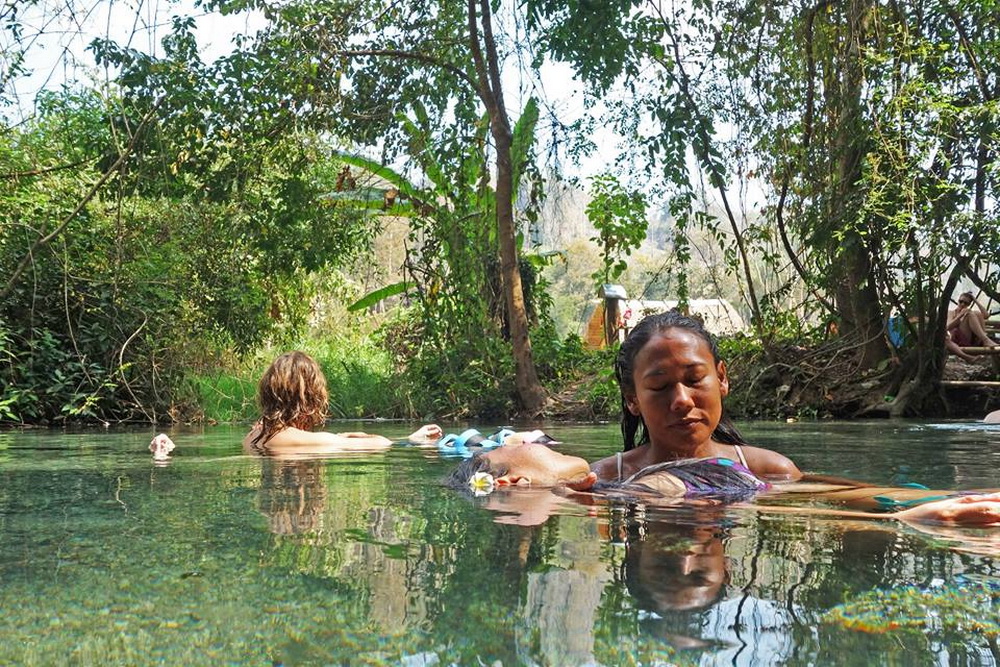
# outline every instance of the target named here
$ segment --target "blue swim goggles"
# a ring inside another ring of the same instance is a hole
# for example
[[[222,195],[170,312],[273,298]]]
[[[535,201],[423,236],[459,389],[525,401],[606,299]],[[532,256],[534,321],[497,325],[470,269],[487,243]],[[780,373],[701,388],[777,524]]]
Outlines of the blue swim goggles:
[[[506,438],[515,432],[510,429],[502,428],[489,437],[482,435],[477,429],[469,429],[457,435],[448,433],[437,442],[438,451],[442,456],[449,457],[471,458],[477,452],[490,450],[502,446]]]

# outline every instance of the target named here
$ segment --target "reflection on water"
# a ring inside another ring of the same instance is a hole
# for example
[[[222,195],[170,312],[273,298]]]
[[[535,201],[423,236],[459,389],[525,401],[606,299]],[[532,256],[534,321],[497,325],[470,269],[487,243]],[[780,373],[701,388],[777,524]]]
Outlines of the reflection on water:
[[[268,518],[270,532],[276,535],[286,535],[319,534],[323,532],[323,517],[326,507],[327,493],[323,473],[324,465],[322,461],[299,460],[288,461],[264,460],[261,464],[261,483],[258,491],[260,511]]]
[[[436,484],[453,463],[404,446],[384,454],[321,460],[274,461],[241,456],[241,430],[222,428],[202,433],[171,433],[177,447],[168,467],[155,467],[146,449],[151,433],[0,433],[0,636],[0,664],[219,664],[544,664],[715,664],[738,665],[999,664],[1000,588],[992,533],[960,531],[932,534],[888,523],[846,522],[819,517],[757,514],[753,509],[686,504],[663,508],[584,504],[538,490],[473,499]],[[752,441],[787,452],[806,469],[885,482],[903,478],[933,486],[1000,486],[996,476],[1000,432],[884,421],[870,424],[755,424],[746,429]],[[569,452],[597,459],[617,447],[617,427],[553,427]]]
[[[637,518],[630,522],[635,528],[628,531],[624,569],[624,582],[639,608],[660,616],[670,612],[703,609],[712,605],[722,596],[724,583],[728,579],[723,541],[722,516],[720,510],[715,508],[701,511],[689,521],[661,521]]]

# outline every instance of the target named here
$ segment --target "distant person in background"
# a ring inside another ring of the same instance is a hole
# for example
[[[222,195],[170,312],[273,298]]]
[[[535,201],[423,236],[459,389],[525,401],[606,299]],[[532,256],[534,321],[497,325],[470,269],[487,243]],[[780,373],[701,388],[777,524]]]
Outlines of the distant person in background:
[[[967,361],[972,361],[976,358],[960,348],[973,346],[994,347],[998,344],[989,337],[985,329],[986,310],[975,298],[971,292],[964,292],[959,296],[958,307],[950,312],[946,330],[946,347],[949,352]]]
[[[262,415],[245,438],[243,444],[245,452],[266,455],[311,455],[341,452],[383,450],[393,443],[383,436],[360,432],[332,433],[312,430],[325,423],[329,402],[326,380],[318,364],[308,355],[298,350],[280,355],[266,370],[259,383],[257,396]],[[435,442],[443,433],[438,425],[428,424],[409,435],[408,440],[415,443]]]

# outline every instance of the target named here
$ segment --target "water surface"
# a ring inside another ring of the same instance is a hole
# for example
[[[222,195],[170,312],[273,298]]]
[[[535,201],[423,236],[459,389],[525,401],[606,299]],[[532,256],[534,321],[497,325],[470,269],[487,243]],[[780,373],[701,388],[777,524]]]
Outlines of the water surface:
[[[455,464],[431,451],[399,446],[386,453],[285,463],[242,456],[240,427],[171,433],[178,446],[167,466],[154,466],[146,448],[153,431],[1,432],[0,442],[0,664],[239,664],[568,665],[584,664],[821,665],[996,665],[1000,659],[1000,573],[996,567],[997,539],[990,531],[934,532],[883,522],[760,513],[751,507],[584,505],[539,490],[472,499],[436,483]],[[965,423],[871,422],[744,425],[749,440],[785,452],[803,468],[884,483],[918,482],[935,488],[999,487],[1000,428]],[[549,427],[568,451],[594,460],[619,448],[617,425]],[[408,425],[366,425],[368,429],[402,438]]]

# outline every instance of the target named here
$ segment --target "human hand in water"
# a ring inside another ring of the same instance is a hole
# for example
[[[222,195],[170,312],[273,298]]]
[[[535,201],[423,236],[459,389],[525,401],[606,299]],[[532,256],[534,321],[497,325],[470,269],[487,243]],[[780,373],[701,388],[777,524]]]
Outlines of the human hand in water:
[[[443,430],[436,424],[427,424],[422,427],[408,436],[407,440],[416,444],[433,444],[443,436]]]
[[[969,495],[929,502],[895,513],[895,517],[906,522],[927,523],[974,527],[1000,527],[1000,492],[996,493]]]

